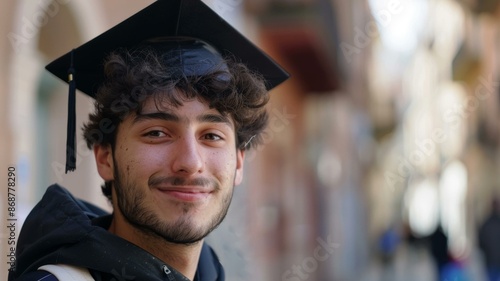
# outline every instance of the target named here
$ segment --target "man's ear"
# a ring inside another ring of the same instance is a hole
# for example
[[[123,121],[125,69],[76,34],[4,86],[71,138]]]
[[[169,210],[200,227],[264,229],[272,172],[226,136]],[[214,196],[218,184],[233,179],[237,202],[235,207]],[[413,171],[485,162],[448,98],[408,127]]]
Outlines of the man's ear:
[[[237,149],[236,152],[237,153],[236,158],[237,156],[236,163],[236,171],[234,183],[235,186],[241,184],[241,183],[243,179],[243,170],[245,154],[245,150],[239,149]]]
[[[97,168],[99,174],[105,181],[109,181],[114,179],[114,169],[113,154],[111,145],[101,145],[97,144],[93,147]]]

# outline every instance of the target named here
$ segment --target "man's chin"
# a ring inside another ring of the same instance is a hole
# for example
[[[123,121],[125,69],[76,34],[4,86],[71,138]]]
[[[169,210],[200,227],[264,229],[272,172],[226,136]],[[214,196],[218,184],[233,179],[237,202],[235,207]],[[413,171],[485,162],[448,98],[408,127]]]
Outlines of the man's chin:
[[[167,242],[174,244],[187,246],[191,246],[196,245],[202,242],[203,240],[206,236],[203,237],[198,239],[181,240],[169,241],[167,239]]]
[[[156,236],[170,243],[176,244],[191,245],[196,244],[203,240],[213,229],[207,226],[200,228],[200,224],[187,219],[188,220],[178,221],[175,223],[162,223],[154,225],[145,226],[145,225],[141,227],[143,231],[149,232],[150,235]]]
[[[210,233],[203,233],[195,234],[194,235],[192,231],[186,231],[188,232],[180,233],[158,233],[159,237],[160,236],[166,241],[170,243],[182,245],[194,245],[199,243]]]

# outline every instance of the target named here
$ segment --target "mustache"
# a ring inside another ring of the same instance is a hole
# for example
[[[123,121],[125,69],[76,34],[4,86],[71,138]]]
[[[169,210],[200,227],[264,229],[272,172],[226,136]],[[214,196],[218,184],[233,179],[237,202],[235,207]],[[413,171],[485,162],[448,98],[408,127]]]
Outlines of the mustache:
[[[153,177],[149,178],[148,183],[149,186],[167,185],[172,186],[212,186],[217,189],[218,185],[214,181],[207,178],[203,177],[188,179],[181,177],[172,176],[168,177],[160,176],[156,176],[158,177]]]

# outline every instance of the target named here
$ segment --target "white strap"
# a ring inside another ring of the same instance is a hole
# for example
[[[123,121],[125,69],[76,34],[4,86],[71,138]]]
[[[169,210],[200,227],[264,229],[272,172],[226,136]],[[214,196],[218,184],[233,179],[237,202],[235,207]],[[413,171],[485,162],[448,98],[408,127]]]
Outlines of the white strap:
[[[73,266],[61,264],[55,265],[46,265],[42,266],[37,270],[43,270],[49,272],[55,276],[59,280],[64,281],[68,280],[75,281],[94,281],[94,280],[86,268],[84,268]]]

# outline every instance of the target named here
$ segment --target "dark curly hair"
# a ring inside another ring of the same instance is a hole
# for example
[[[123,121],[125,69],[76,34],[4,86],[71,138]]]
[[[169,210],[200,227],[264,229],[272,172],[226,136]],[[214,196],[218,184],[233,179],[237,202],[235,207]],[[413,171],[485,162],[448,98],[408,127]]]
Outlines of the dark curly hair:
[[[262,134],[268,122],[269,117],[265,107],[269,99],[269,95],[261,76],[251,71],[242,63],[230,57],[224,59],[228,67],[220,67],[209,74],[201,76],[189,76],[177,75],[180,69],[169,67],[160,53],[151,48],[146,47],[139,49],[130,50],[122,49],[118,50],[108,56],[104,64],[105,80],[97,92],[95,103],[95,112],[89,115],[89,122],[83,126],[83,134],[89,148],[95,145],[110,145],[114,149],[116,134],[118,126],[128,115],[141,112],[143,103],[148,97],[153,97],[157,105],[166,102],[174,106],[180,106],[185,101],[196,99],[207,102],[210,108],[214,108],[222,114],[231,117],[234,122],[237,148],[243,150],[259,145],[262,141]],[[109,199],[111,195],[111,183],[107,181],[103,187],[103,192]]]

